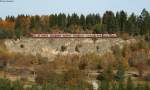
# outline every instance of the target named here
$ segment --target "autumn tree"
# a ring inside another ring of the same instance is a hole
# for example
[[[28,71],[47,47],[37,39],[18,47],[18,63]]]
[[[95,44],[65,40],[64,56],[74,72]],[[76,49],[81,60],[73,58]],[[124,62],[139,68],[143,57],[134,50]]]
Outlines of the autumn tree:
[[[0,38],[11,38],[15,37],[20,38],[20,36],[24,36],[28,37],[30,33],[44,32],[53,33],[57,33],[55,32],[62,33],[94,33],[107,33],[105,32],[112,33],[117,33],[121,35],[123,35],[123,33],[134,36],[141,35],[146,35],[148,36],[150,32],[149,30],[150,26],[150,16],[149,12],[145,9],[144,8],[141,14],[142,15],[136,15],[133,13],[130,15],[126,15],[128,14],[124,11],[119,11],[116,13],[115,13],[111,11],[106,11],[102,16],[102,17],[98,14],[91,14],[85,15],[81,14],[80,17],[77,13],[69,14],[67,15],[63,13],[46,15],[40,15],[42,16],[37,15],[33,16],[23,15],[18,15],[17,17],[11,16],[6,16],[5,20],[0,18]]]

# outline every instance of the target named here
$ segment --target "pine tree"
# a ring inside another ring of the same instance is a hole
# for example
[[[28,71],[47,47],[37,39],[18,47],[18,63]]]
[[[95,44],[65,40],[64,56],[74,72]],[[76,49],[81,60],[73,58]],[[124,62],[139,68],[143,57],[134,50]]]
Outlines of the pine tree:
[[[127,80],[127,85],[126,90],[134,90],[134,84],[131,79],[131,78],[130,76]]]
[[[100,84],[100,90],[109,90],[110,89],[110,85],[108,80],[102,80]]]
[[[134,13],[132,13],[128,19],[126,26],[127,32],[131,35],[135,35],[139,34],[139,32],[137,28],[137,19]]]
[[[80,17],[80,26],[85,27],[86,23],[85,17],[86,16],[82,15]]]
[[[124,80],[125,76],[124,77],[125,73],[125,69],[121,63],[120,63],[117,68],[117,72],[115,78],[115,79],[120,81],[121,79],[121,81]]]
[[[116,26],[114,25],[116,25],[115,22],[115,17],[113,12],[111,11],[106,11],[104,15],[103,16],[102,24],[106,26],[106,30],[103,31],[112,32],[114,31]]]
[[[119,27],[119,31],[121,32],[125,32],[125,27],[127,19],[127,14],[123,11],[119,12],[117,12],[116,17]]]

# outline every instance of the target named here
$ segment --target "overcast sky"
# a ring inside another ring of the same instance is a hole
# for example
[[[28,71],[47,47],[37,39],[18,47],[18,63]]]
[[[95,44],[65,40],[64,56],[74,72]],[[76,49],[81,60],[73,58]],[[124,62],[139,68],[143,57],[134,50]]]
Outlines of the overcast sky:
[[[74,13],[82,14],[80,13],[87,15],[85,14],[92,13],[98,13],[102,14],[107,10],[111,10],[115,12],[118,11],[123,10],[129,13],[133,12],[137,14],[141,14],[140,13],[144,7],[145,8],[149,11],[150,11],[150,0],[12,0],[15,2],[0,2],[0,17],[4,17],[3,18],[8,15],[13,15],[15,16],[19,14],[23,14],[34,15],[36,14],[41,15],[45,15],[55,13]]]

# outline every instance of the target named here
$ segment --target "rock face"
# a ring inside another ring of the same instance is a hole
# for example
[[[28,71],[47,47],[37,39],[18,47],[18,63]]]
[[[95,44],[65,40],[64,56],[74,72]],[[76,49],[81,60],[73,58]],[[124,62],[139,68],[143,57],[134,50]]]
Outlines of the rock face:
[[[111,52],[111,50],[110,48],[115,45],[119,45],[121,48],[126,43],[130,43],[135,40],[126,40],[126,41],[119,38],[113,38],[101,39],[103,38],[98,39],[95,43],[92,39],[89,38],[85,39],[79,38],[81,39],[69,38],[60,39],[42,38],[23,38],[19,40],[6,39],[5,42],[5,44],[7,48],[10,52],[22,53],[23,54],[30,54],[35,55],[39,54],[43,57],[47,57],[51,62],[57,54],[67,55],[68,54],[81,54],[92,53],[96,53],[100,55],[102,55],[106,53],[107,52]],[[65,50],[62,50],[62,46],[65,47]]]

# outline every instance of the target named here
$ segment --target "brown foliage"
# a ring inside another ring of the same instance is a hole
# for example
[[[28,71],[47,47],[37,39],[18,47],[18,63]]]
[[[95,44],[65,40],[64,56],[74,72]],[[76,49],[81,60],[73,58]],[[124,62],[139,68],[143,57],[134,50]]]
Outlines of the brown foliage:
[[[15,54],[14,52],[14,54],[10,61],[10,65],[15,66],[24,67],[28,67],[33,65],[33,61],[34,63],[36,61],[36,57],[35,57],[31,55],[25,55],[18,53]]]

